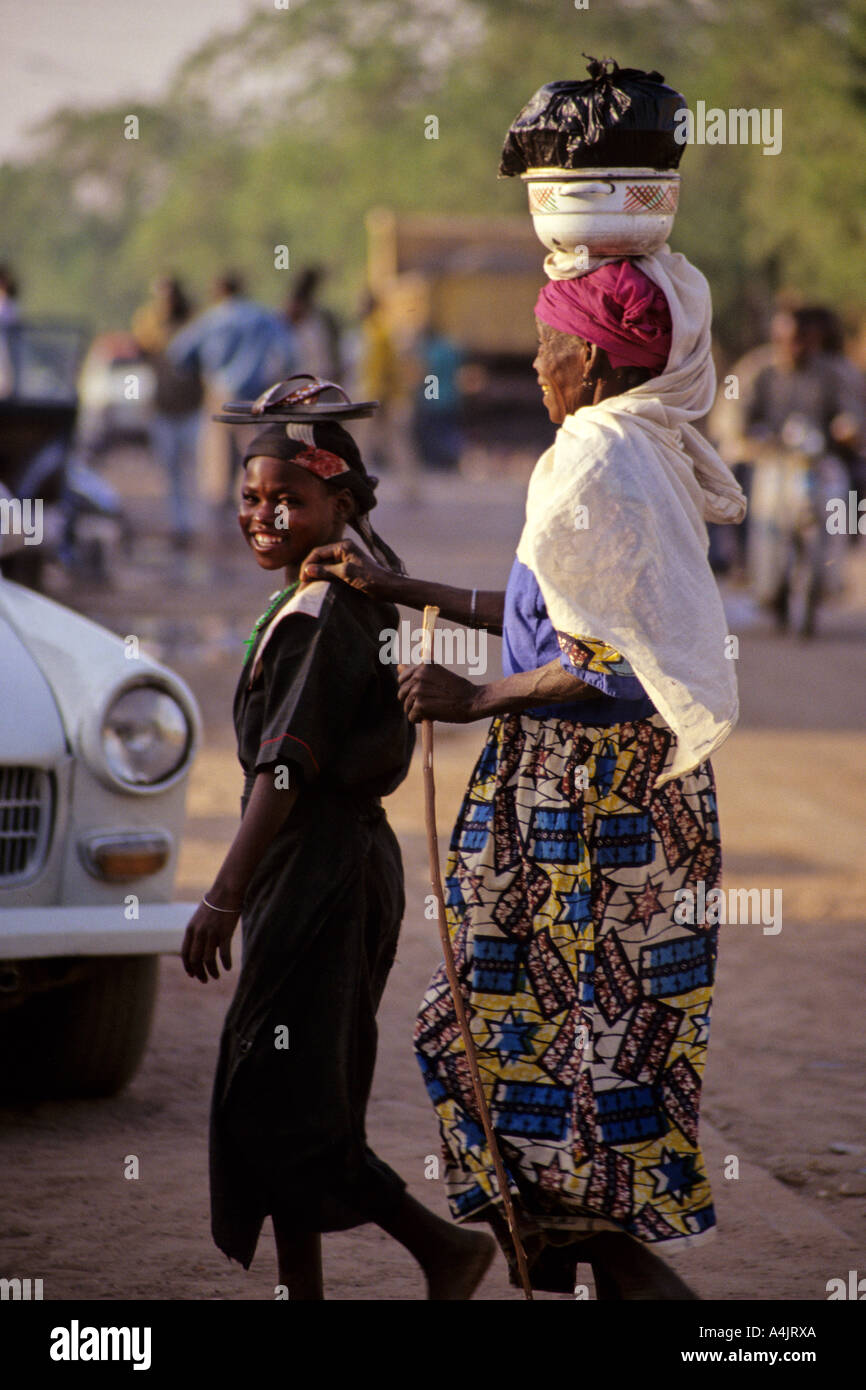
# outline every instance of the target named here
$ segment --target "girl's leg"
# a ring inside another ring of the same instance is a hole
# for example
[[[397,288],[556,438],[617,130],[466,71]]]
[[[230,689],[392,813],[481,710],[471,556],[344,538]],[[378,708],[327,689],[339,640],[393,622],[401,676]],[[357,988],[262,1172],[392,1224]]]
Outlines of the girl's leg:
[[[377,1224],[407,1249],[419,1263],[427,1279],[428,1299],[443,1301],[468,1300],[482,1279],[497,1248],[494,1240],[489,1235],[468,1232],[437,1216],[405,1192],[399,1204],[388,1215],[377,1219]]]
[[[278,1259],[278,1280],[287,1287],[290,1301],[320,1301],[324,1299],[321,1247],[321,1236],[314,1232],[298,1232],[281,1224],[278,1218],[274,1218],[273,1223]]]
[[[178,538],[188,542],[197,530],[196,481],[197,448],[199,428],[198,414],[194,413],[178,420],[178,447],[176,459],[175,500],[176,527]]]
[[[180,477],[181,457],[181,438],[177,420],[169,416],[157,415],[152,419],[151,430],[152,444],[166,475],[171,516],[172,538],[176,541],[183,528],[183,504],[182,485]]]

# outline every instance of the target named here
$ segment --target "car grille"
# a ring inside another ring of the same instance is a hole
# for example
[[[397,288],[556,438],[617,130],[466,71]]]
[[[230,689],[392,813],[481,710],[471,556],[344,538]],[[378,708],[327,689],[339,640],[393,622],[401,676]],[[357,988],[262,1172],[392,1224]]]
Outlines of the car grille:
[[[8,886],[36,875],[43,864],[47,851],[51,822],[52,785],[49,775],[40,769],[20,766],[0,766],[0,886]]]

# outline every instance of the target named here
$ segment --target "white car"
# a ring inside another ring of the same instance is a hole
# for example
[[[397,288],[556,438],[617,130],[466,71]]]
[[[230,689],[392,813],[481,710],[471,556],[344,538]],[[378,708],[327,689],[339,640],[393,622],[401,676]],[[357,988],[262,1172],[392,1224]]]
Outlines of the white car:
[[[176,953],[195,903],[172,901],[176,862],[185,813],[186,782],[200,738],[201,718],[191,690],[171,671],[137,652],[135,638],[123,639],[60,604],[0,576],[0,1043],[4,1064],[0,1072],[0,1095],[106,1095],[117,1091],[135,1072],[147,1042],[156,991],[159,953]]]

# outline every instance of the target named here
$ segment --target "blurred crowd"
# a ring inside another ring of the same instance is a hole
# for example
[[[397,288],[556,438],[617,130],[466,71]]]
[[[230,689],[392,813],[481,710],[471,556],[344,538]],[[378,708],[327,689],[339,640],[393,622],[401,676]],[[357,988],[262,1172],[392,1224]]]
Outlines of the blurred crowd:
[[[283,304],[273,309],[250,298],[240,274],[227,270],[214,280],[207,305],[197,305],[176,276],[160,276],[126,330],[101,334],[91,343],[79,378],[78,433],[85,460],[95,461],[107,448],[131,438],[148,444],[166,479],[170,534],[177,549],[188,548],[205,528],[235,511],[238,475],[249,428],[215,424],[210,418],[227,402],[254,400],[276,381],[304,372],[344,386],[353,400],[377,400],[380,410],[354,427],[366,460],[375,472],[392,473],[403,500],[419,500],[419,480],[425,472],[455,473],[461,465],[468,394],[479,389],[474,375],[482,370],[437,322],[425,292],[408,296],[401,310],[366,293],[354,322],[341,322],[321,300],[326,271],[311,265],[297,275]],[[709,437],[736,473],[750,500],[747,520],[741,527],[711,527],[710,558],[716,572],[748,585],[756,601],[774,615],[779,624],[809,635],[819,603],[842,590],[845,553],[859,539],[859,500],[866,490],[866,332],[848,340],[835,310],[789,295],[776,301],[765,340],[727,367],[719,363],[719,395],[705,426]],[[0,345],[23,330],[16,280],[10,268],[0,265]],[[832,508],[847,524],[833,526],[828,520]]]
[[[154,283],[150,297],[133,316],[126,358],[139,354],[150,375],[147,388],[150,445],[168,480],[173,540],[180,549],[189,545],[202,523],[202,503],[230,512],[236,504],[237,477],[249,428],[213,425],[210,417],[227,402],[254,400],[272,384],[300,372],[344,385],[353,399],[378,400],[381,406],[374,419],[360,426],[361,444],[371,464],[401,476],[405,498],[417,497],[416,480],[422,469],[456,470],[461,446],[459,424],[461,355],[456,345],[425,321],[409,338],[396,332],[376,299],[366,296],[356,326],[343,325],[319,300],[324,271],[311,266],[299,274],[281,310],[270,309],[248,298],[240,275],[227,271],[213,283],[210,306],[197,311],[180,280],[166,275]],[[110,334],[95,342],[90,354],[116,356],[123,344]],[[97,445],[101,427],[98,423],[90,438]]]

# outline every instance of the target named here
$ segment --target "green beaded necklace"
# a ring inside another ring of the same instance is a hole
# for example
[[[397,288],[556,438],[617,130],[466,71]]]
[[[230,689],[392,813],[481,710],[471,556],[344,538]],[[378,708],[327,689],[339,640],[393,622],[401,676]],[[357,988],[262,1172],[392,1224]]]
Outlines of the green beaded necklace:
[[[275,596],[266,611],[257,619],[245,644],[245,651],[244,666],[249,659],[260,631],[285,597],[291,594],[298,588],[299,580],[296,580]]]

